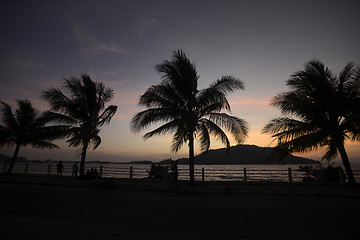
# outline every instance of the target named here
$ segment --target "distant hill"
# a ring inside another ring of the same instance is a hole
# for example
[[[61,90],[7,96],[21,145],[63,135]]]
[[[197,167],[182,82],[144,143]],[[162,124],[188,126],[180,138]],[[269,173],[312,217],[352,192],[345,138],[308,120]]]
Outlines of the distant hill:
[[[0,154],[0,162],[10,162],[12,158],[12,157],[7,156],[2,154]],[[20,162],[26,161],[26,158],[22,157],[17,157],[17,160],[15,161]]]
[[[266,147],[260,147],[253,145],[238,145],[230,148],[230,152],[225,148],[213,150],[210,150],[206,153],[195,156],[195,164],[202,165],[231,165],[266,164],[320,164],[320,162],[311,159],[300,157],[294,156],[290,154],[281,160],[270,160],[269,157],[273,151],[273,148]],[[177,159],[179,164],[188,164],[188,158]]]

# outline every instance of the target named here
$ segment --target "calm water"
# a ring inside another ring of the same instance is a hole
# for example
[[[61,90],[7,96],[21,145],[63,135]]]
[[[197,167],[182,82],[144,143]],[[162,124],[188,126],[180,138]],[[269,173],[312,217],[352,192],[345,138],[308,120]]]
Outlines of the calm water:
[[[301,182],[306,173],[298,170],[300,165],[195,165],[195,178],[198,182],[202,180],[202,168],[204,168],[204,181],[244,181],[244,168],[246,168],[247,181],[266,181],[285,182],[289,181],[288,169],[291,168],[292,181],[297,182]],[[130,178],[130,169],[132,166],[132,174],[133,178],[146,178],[150,169],[150,164],[133,164],[95,163],[86,163],[86,169],[95,168],[99,171],[101,165],[103,169],[103,177]],[[30,163],[27,169],[27,173],[34,174],[49,174],[56,174],[56,162],[51,164],[45,163]],[[179,179],[184,180],[189,180],[189,171],[187,165],[179,165]],[[16,163],[13,172],[16,173],[24,173],[26,168],[26,163]],[[63,175],[70,176],[72,175],[72,167],[73,163],[68,162],[64,162],[64,167],[65,169]],[[353,170],[356,178],[360,183],[360,165],[353,164]],[[4,165],[0,165],[0,171],[4,171]],[[317,168],[318,166],[314,164],[313,168]]]

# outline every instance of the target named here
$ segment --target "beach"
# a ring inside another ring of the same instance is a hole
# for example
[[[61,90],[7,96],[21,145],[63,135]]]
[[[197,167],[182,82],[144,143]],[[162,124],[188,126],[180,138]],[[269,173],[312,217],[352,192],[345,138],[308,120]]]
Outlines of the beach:
[[[149,184],[142,181],[119,181],[116,189],[90,187],[89,181],[81,181],[65,178],[38,176],[16,176],[6,177],[0,176],[0,189],[2,194],[0,218],[1,224],[1,239],[356,239],[359,234],[357,218],[360,213],[358,190],[349,190],[343,187],[344,191],[340,192],[339,187],[324,187],[295,186],[296,190],[292,190],[290,185],[232,185],[214,185],[214,187],[199,184],[191,188],[184,182],[180,182],[180,186],[176,187],[164,182]]]

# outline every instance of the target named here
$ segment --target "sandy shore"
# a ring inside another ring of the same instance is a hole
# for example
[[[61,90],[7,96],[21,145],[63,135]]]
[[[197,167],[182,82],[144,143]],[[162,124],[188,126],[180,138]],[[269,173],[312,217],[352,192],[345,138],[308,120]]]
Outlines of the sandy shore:
[[[95,189],[90,187],[90,182],[63,178],[59,179],[53,176],[18,176],[2,177],[0,178],[1,204],[0,218],[1,226],[1,239],[356,239],[360,233],[357,218],[360,212],[358,189],[349,189],[343,186],[313,186],[274,184],[205,184],[190,187],[185,183],[181,183],[179,187],[171,187],[168,183],[136,180],[119,180],[117,189]]]

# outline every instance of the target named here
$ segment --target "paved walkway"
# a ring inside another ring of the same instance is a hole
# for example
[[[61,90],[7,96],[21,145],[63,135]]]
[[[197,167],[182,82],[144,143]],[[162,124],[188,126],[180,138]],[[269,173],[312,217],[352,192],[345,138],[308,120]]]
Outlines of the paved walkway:
[[[96,189],[90,187],[90,181],[79,181],[69,178],[58,179],[53,176],[18,176],[4,177],[0,176],[0,204],[1,240],[19,239],[34,240],[80,240],[111,240],[126,239],[163,240],[167,239],[178,240],[235,240],[242,239],[246,240],[269,239],[284,240],[355,239],[359,238],[359,225],[356,219],[360,214],[359,197],[349,196],[349,193],[359,193],[343,186],[306,186],[282,184],[201,183],[192,188],[182,181],[179,187],[171,187],[169,183],[156,181],[119,179],[117,189]],[[342,193],[340,197],[331,195],[335,190]]]

